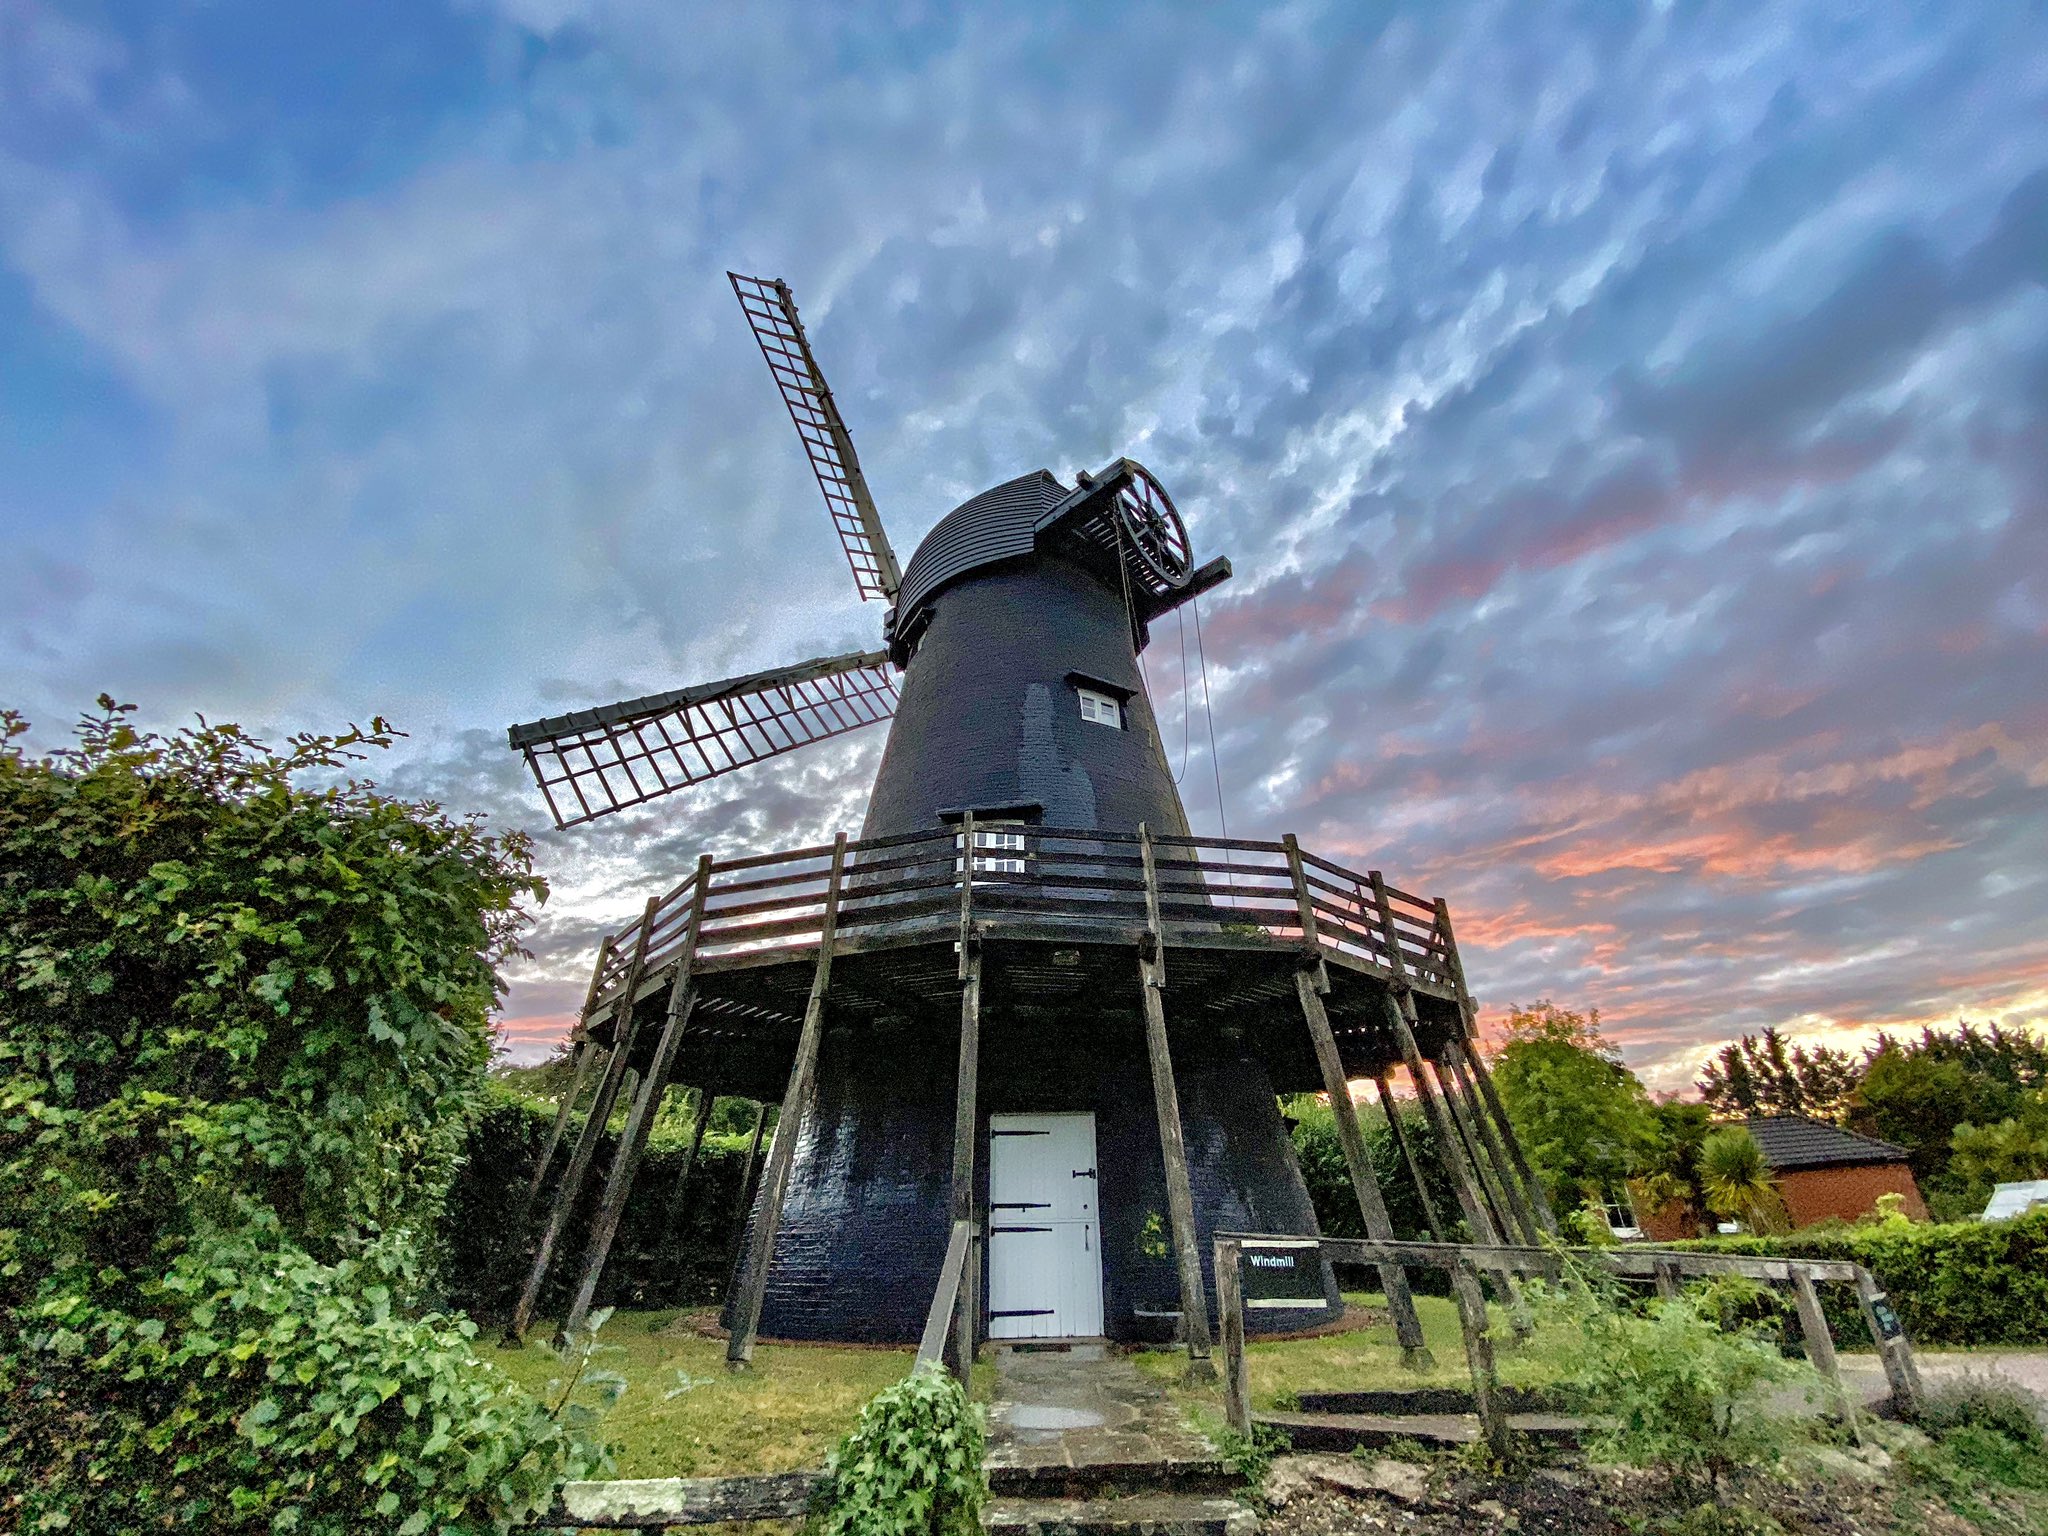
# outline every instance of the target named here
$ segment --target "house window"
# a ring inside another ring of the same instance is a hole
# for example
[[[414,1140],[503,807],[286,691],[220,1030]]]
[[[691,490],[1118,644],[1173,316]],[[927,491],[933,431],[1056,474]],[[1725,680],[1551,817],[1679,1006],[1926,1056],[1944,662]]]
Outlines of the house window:
[[[992,827],[977,827],[973,833],[974,847],[973,868],[976,881],[1020,877],[1028,874],[1029,854],[1026,833],[1022,826],[998,824]],[[956,876],[960,871],[962,860],[958,855],[963,837],[956,833]]]
[[[1626,1195],[1609,1191],[1603,1203],[1603,1213],[1610,1232],[1618,1239],[1631,1240],[1643,1236],[1631,1203]]]
[[[1107,694],[1083,687],[1077,689],[1082,720],[1121,729],[1123,724],[1121,705],[1117,699]]]

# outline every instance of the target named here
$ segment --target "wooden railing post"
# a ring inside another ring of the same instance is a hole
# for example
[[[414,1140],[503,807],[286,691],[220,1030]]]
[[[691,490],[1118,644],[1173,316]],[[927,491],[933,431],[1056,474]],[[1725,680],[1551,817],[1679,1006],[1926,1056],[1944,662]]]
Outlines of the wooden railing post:
[[[1222,1351],[1224,1356],[1223,1379],[1226,1414],[1230,1427],[1240,1435],[1249,1435],[1252,1429],[1250,1396],[1245,1348],[1245,1321],[1240,1269],[1241,1249],[1236,1240],[1223,1238],[1212,1244]]]
[[[635,998],[659,898],[648,898],[618,1001],[613,1005],[613,1049],[561,1182],[526,1283],[507,1330],[507,1342],[520,1342],[530,1326],[556,1248],[577,1205],[615,1101],[628,1070],[636,1020]]]
[[[1854,1431],[1855,1413],[1841,1376],[1833,1338],[1809,1268],[1795,1262],[1791,1269],[1791,1283],[1800,1326],[1803,1347],[1810,1363],[1826,1385],[1837,1411]]]
[[[1508,1461],[1512,1450],[1508,1424],[1498,1396],[1495,1363],[1484,1302],[1473,1266],[1462,1258],[1451,1267],[1451,1280],[1457,1304],[1466,1357],[1474,1388],[1475,1409],[1488,1445],[1498,1461]]]
[[[1858,1265],[1855,1281],[1859,1302],[1888,1380],[1894,1404],[1903,1416],[1909,1418],[1918,1413],[1923,1401],[1923,1390],[1909,1343],[1888,1300],[1867,1269]]]
[[[952,1222],[976,1226],[975,1184],[978,1143],[978,1067],[983,958],[980,938],[973,928],[972,911],[974,820],[971,810],[962,818],[964,858],[960,898],[959,975],[962,985],[956,1088],[956,1114],[950,1211]],[[965,1276],[957,1309],[957,1336],[963,1382],[974,1358],[979,1323],[981,1243],[970,1234]]]
[[[847,836],[840,832],[834,842],[817,959],[803,1023],[761,1191],[759,1216],[755,1223],[740,1295],[733,1310],[727,1355],[729,1370],[746,1370],[750,1365],[765,1296],[769,1265],[799,1133],[813,1086],[822,1038],[825,1007],[836,940],[837,917],[846,860]]]
[[[561,1329],[564,1336],[573,1335],[586,1318],[606,1264],[663,1095],[666,1091],[680,1043],[694,1010],[697,992],[693,964],[713,867],[710,855],[700,856],[681,955],[672,981],[665,1020],[649,1065],[639,1085],[611,1163],[599,1209],[589,1237],[582,1275]]]
[[[1154,849],[1148,827],[1141,822],[1139,832],[1148,919],[1146,942],[1140,951],[1139,970],[1149,1063],[1164,1167],[1172,1238],[1178,1262],[1183,1326],[1190,1378],[1197,1380],[1213,1379],[1208,1321],[1184,1139],[1163,1006],[1165,978],[1163,931]]]

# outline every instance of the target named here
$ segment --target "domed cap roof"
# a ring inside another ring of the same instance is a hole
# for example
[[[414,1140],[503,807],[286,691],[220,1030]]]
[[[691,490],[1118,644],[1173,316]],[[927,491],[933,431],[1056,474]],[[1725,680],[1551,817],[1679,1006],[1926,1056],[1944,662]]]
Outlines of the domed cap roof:
[[[902,634],[921,606],[945,585],[981,567],[1031,554],[1042,519],[1071,492],[1043,468],[984,491],[943,516],[921,540],[904,571],[897,602],[896,629]]]

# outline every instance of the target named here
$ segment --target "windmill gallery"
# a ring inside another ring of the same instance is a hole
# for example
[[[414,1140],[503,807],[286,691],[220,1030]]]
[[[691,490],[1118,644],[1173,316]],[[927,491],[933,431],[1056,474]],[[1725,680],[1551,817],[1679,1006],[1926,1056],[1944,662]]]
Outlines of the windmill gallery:
[[[1215,1294],[1201,1257],[1215,1232],[1311,1234],[1317,1227],[1274,1094],[1328,1091],[1367,1232],[1392,1236],[1346,1084],[1403,1069],[1421,1100],[1466,1225],[1479,1242],[1532,1241],[1554,1224],[1472,1044],[1472,1010],[1447,909],[1298,845],[1191,836],[1137,662],[1153,622],[1230,577],[1227,560],[1195,565],[1183,521],[1159,482],[1129,458],[1067,486],[1042,469],[989,489],[940,518],[900,570],[785,283],[732,275],[732,284],[801,437],[862,596],[887,602],[880,647],[513,727],[557,824],[571,826],[825,738],[889,719],[889,735],[859,838],[714,862],[708,857],[600,946],[573,1047],[575,1072],[531,1190],[552,1190],[513,1328],[527,1330],[568,1233],[585,1227],[565,1327],[590,1308],[662,1093],[672,1084],[782,1104],[728,1292],[729,1359],[745,1362],[757,1336],[894,1342],[918,1337],[949,1256],[965,1275],[964,1338],[1173,1337],[1206,1355]],[[1315,1326],[1342,1306],[1328,1271],[1250,1318],[1267,1332]],[[1380,1277],[1406,1353],[1426,1354],[1402,1271]],[[603,1171],[604,1124],[624,1099],[626,1125]]]

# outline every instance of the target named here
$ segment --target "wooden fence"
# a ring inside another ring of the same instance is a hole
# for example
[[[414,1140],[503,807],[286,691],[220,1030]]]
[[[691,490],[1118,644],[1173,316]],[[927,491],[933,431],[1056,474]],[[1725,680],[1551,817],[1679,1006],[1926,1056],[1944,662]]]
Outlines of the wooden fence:
[[[1897,1407],[1910,1414],[1922,1401],[1922,1388],[1910,1346],[1893,1310],[1867,1269],[1846,1261],[1765,1258],[1638,1247],[1568,1249],[1541,1247],[1220,1234],[1214,1250],[1227,1419],[1235,1430],[1249,1434],[1253,1422],[1245,1353],[1245,1309],[1260,1302],[1246,1299],[1241,1266],[1246,1257],[1265,1251],[1293,1256],[1310,1246],[1333,1260],[1360,1265],[1436,1268],[1450,1276],[1481,1430],[1497,1455],[1508,1454],[1509,1423],[1501,1402],[1485,1306],[1479,1282],[1480,1271],[1558,1278],[1569,1261],[1621,1277],[1652,1281],[1663,1295],[1674,1295],[1679,1280],[1729,1274],[1791,1287],[1807,1355],[1846,1416],[1850,1401],[1840,1376],[1833,1339],[1815,1288],[1816,1282],[1853,1284]]]

